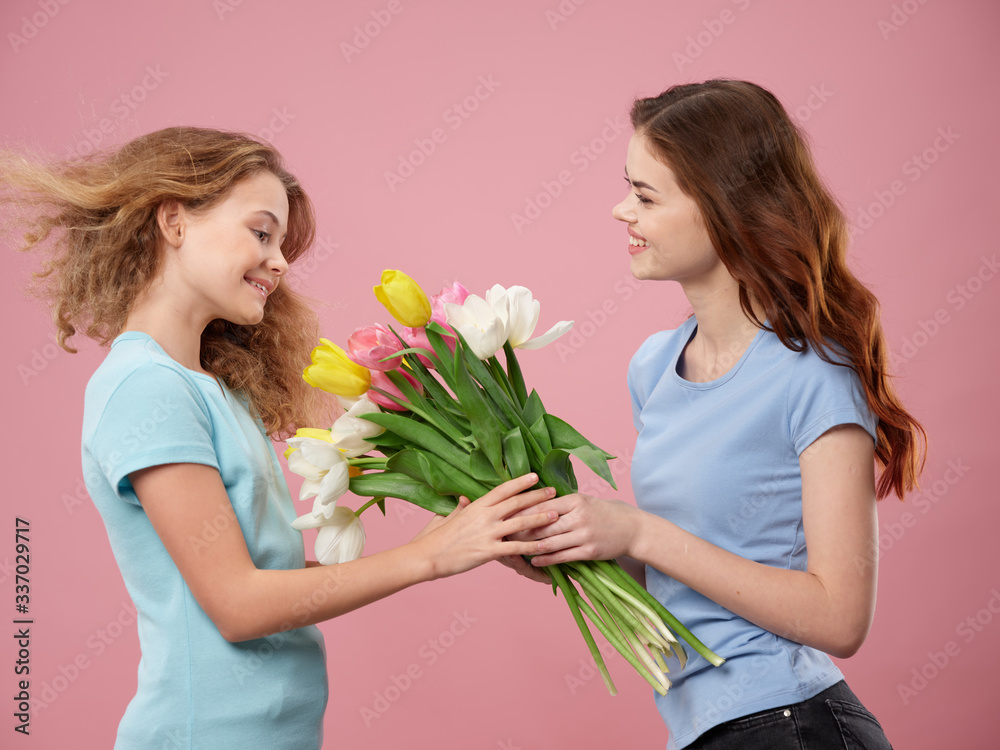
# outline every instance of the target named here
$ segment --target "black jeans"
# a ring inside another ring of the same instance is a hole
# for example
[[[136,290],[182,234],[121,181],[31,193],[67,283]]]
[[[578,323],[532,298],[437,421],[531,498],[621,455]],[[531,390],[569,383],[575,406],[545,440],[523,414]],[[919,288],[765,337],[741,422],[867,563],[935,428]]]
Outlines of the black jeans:
[[[745,716],[714,727],[688,746],[689,750],[809,750],[831,749],[842,750],[891,750],[891,746],[876,718],[865,708],[843,680],[811,698],[802,702]]]

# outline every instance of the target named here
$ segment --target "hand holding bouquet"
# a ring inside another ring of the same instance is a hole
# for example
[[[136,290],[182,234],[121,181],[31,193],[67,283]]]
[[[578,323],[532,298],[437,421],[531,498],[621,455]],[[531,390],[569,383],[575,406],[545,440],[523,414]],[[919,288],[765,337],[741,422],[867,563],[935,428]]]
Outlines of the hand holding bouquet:
[[[536,390],[528,392],[514,350],[540,348],[567,332],[573,324],[564,320],[539,337],[532,338],[541,306],[526,288],[493,286],[482,299],[456,284],[430,299],[407,274],[387,269],[374,293],[402,327],[398,330],[378,324],[357,330],[348,340],[348,351],[323,338],[303,376],[312,385],[335,394],[348,411],[329,429],[300,428],[285,454],[290,470],[304,477],[300,500],[315,498],[312,511],[295,520],[296,528],[320,528],[315,549],[320,562],[331,564],[360,557],[365,537],[359,514],[375,503],[384,511],[384,497],[396,497],[441,515],[451,513],[462,495],[473,501],[510,478],[534,472],[560,495],[576,492],[573,456],[614,487],[606,453],[561,419],[547,412]],[[547,566],[554,590],[562,592],[611,694],[617,692],[586,622],[585,616],[655,689],[664,694],[669,686],[665,659],[676,655],[683,665],[687,657],[675,634],[716,667],[722,662],[613,561],[590,561]],[[355,512],[338,503],[346,491],[373,498]],[[505,367],[496,358],[500,348],[504,353]]]

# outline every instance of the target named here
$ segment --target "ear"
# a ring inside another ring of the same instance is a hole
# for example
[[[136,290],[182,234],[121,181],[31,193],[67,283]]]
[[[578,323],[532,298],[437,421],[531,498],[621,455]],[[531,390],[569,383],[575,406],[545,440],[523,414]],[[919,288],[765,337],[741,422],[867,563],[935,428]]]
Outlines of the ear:
[[[168,245],[175,248],[180,246],[184,240],[187,227],[186,214],[183,206],[177,200],[169,200],[159,205],[156,212],[157,222],[161,236]]]

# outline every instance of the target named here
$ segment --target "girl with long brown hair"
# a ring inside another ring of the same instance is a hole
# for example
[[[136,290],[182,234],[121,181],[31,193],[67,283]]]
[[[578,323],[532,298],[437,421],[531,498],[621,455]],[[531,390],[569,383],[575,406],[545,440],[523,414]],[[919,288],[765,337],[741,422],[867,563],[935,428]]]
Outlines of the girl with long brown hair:
[[[41,276],[63,347],[79,329],[111,349],[87,387],[83,428],[83,467],[87,488],[104,521],[115,557],[137,610],[141,654],[137,690],[119,726],[116,748],[166,747],[303,749],[319,747],[327,687],[322,638],[315,625],[422,581],[453,575],[503,555],[537,553],[538,543],[505,541],[505,536],[556,518],[554,512],[533,514],[529,507],[554,493],[530,487],[538,481],[533,474],[509,481],[473,504],[429,524],[412,542],[390,550],[328,567],[305,560],[301,535],[290,526],[296,514],[268,436],[286,436],[315,418],[301,371],[317,338],[317,318],[285,282],[286,271],[309,248],[316,224],[307,195],[270,146],[245,135],[195,128],[171,128],[139,137],[112,154],[76,164],[48,164],[0,152],[0,202],[30,224],[22,233],[24,249],[53,252]]]
[[[694,311],[678,328],[652,334],[632,358],[628,374],[637,438],[631,473],[636,505],[573,494],[537,506],[560,512],[559,521],[518,538],[541,539],[546,552],[531,559],[534,567],[582,559],[633,558],[650,591],[726,662],[716,669],[696,654],[670,674],[674,687],[656,703],[670,731],[669,748],[888,748],[879,723],[850,691],[828,654],[843,658],[855,654],[868,634],[875,610],[877,530],[876,499],[914,489],[923,459],[923,428],[900,404],[887,371],[888,354],[875,298],[847,268],[847,221],[819,178],[803,136],[773,94],[756,85],[732,79],[674,86],[657,97],[637,100],[630,115],[635,130],[625,158],[629,193],[611,212],[626,225],[631,271],[638,278],[677,281]]]

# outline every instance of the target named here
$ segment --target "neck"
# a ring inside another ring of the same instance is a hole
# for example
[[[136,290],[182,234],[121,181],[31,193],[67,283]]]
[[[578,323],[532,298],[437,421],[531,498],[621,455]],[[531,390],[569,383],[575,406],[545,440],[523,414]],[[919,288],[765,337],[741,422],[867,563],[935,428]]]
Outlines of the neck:
[[[731,348],[734,344],[752,338],[758,329],[742,309],[739,299],[739,288],[737,282],[727,274],[727,278],[717,284],[694,288],[684,287],[685,294],[693,309],[698,322],[697,338],[700,339],[700,344],[707,352],[720,352]],[[754,311],[760,320],[764,319],[763,311],[754,303]]]
[[[717,278],[715,284],[683,285],[685,294],[693,308],[698,325],[696,334],[684,351],[679,363],[680,374],[686,379],[696,382],[708,382],[714,380],[728,372],[742,356],[758,331],[757,327],[744,312],[740,306],[738,284],[727,272],[724,278]],[[762,311],[755,307],[755,311],[763,321]]]
[[[152,337],[167,355],[184,367],[199,372],[206,372],[200,363],[201,335],[209,322],[195,319],[188,308],[178,305],[176,298],[166,293],[161,279],[143,293],[135,303],[127,318],[124,330],[143,332]]]

